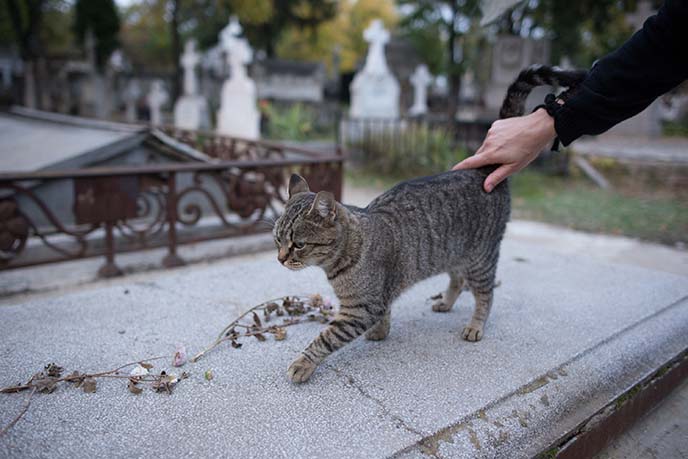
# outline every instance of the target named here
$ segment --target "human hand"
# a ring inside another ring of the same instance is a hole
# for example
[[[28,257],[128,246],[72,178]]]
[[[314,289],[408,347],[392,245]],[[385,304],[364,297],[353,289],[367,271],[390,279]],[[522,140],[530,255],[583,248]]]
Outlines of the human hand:
[[[503,180],[524,168],[537,157],[540,152],[553,141],[556,136],[554,125],[554,119],[542,107],[529,115],[498,120],[494,122],[489,130],[483,143],[474,155],[456,164],[451,170],[470,169],[493,164],[502,164],[485,179],[484,186],[485,191],[490,192]]]

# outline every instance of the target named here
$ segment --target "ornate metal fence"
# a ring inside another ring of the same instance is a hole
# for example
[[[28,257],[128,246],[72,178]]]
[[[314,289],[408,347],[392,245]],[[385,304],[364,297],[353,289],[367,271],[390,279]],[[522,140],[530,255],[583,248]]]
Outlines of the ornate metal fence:
[[[313,190],[330,190],[340,199],[342,180],[342,157],[338,155],[323,155],[261,142],[238,142],[231,139],[208,136],[203,138],[198,133],[195,138],[179,138],[187,142],[199,142],[199,149],[219,160],[215,162],[83,169],[70,171],[0,174],[0,270],[45,263],[104,255],[107,262],[98,270],[101,276],[113,276],[121,272],[115,263],[116,253],[166,246],[168,251],[162,262],[164,266],[175,266],[184,263],[176,251],[180,244],[267,231],[271,228],[270,222],[278,216],[287,197],[286,188],[290,174],[296,171],[305,177]],[[72,196],[70,222],[65,222],[36,188],[58,182],[71,186]]]

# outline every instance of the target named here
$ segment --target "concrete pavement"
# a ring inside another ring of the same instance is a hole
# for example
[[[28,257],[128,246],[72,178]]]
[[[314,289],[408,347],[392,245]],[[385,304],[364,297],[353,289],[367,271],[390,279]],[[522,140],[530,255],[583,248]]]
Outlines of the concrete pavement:
[[[305,386],[290,385],[285,376],[287,365],[323,326],[314,322],[289,328],[285,342],[245,340],[240,351],[225,345],[183,369],[191,374],[170,396],[146,391],[138,396],[128,393],[122,380],[100,381],[96,394],[86,394],[66,386],[49,395],[37,394],[28,412],[0,442],[0,457],[111,457],[188,455],[192,457],[528,457],[542,450],[635,382],[688,347],[688,276],[550,250],[536,241],[509,236],[504,244],[495,304],[483,341],[471,344],[460,339],[461,326],[469,319],[473,302],[465,292],[451,314],[431,313],[428,298],[446,287],[443,275],[425,281],[404,294],[394,306],[390,338],[380,343],[358,340],[328,359]],[[279,265],[271,251],[173,270],[144,273],[75,290],[8,298],[0,308],[0,386],[22,382],[49,362],[84,371],[104,370],[132,360],[173,352],[176,343],[184,343],[191,354],[202,348],[236,315],[261,301],[288,294],[313,293],[332,294],[323,273],[315,269],[292,273]],[[23,395],[0,395],[0,426],[8,422],[21,409]],[[210,382],[202,377],[208,368],[216,375]]]

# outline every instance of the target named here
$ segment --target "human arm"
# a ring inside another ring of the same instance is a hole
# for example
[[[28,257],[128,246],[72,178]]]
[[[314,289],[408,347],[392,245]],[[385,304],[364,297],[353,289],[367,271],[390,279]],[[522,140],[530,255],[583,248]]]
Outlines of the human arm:
[[[474,168],[490,164],[503,164],[486,178],[484,186],[487,192],[510,175],[520,170],[536,158],[543,147],[556,135],[566,146],[582,135],[598,134],[641,111],[660,95],[674,87],[688,77],[688,0],[667,0],[657,14],[646,21],[642,29],[635,34],[620,48],[602,59],[595,65],[579,88],[551,119],[542,109],[541,117],[532,115],[496,121],[489,131],[483,144],[475,155],[457,164],[454,169]],[[555,132],[549,131],[551,124]]]

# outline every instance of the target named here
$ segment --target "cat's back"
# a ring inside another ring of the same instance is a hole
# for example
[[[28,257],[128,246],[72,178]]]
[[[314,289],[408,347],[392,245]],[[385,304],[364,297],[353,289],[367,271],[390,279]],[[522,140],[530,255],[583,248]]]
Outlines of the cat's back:
[[[483,168],[445,172],[439,174],[411,179],[398,184],[371,202],[365,210],[370,214],[398,207],[407,208],[425,203],[440,204],[448,211],[455,208],[465,211],[467,206],[475,206],[488,211],[486,207],[509,207],[509,192],[507,180],[503,182],[490,193],[486,193],[483,188],[484,179],[496,168],[493,166]]]

